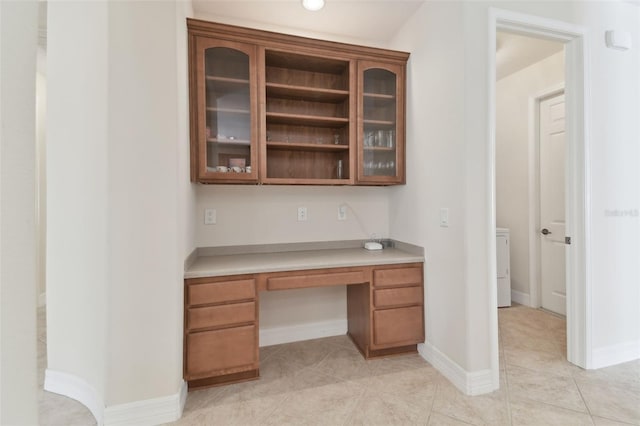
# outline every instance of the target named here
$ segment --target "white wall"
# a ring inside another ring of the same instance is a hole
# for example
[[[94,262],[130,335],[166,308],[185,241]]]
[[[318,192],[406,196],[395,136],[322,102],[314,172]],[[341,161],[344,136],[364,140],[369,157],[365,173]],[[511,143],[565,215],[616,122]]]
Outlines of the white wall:
[[[47,187],[49,196],[47,210],[47,354],[49,370],[74,376],[86,383],[89,398],[99,407],[105,395],[107,352],[107,307],[109,303],[107,290],[110,282],[108,217],[111,207],[108,195],[108,149],[110,142],[108,135],[108,8],[106,2],[51,2],[48,8],[48,24]]]
[[[104,409],[105,423],[116,421],[126,403],[159,399],[177,411],[182,382],[182,335],[183,259],[194,247],[192,212],[195,201],[188,175],[185,18],[191,6],[187,2],[57,2],[49,6],[49,127],[48,131],[49,199],[49,264],[48,281],[49,369],[66,372],[89,384],[95,391],[98,418]],[[154,420],[172,421],[171,414]]]
[[[37,242],[38,284],[37,290],[39,307],[44,305],[46,293],[46,106],[47,102],[46,79],[46,52],[43,47],[39,46],[37,52],[36,98],[36,137],[37,143],[36,147],[37,189],[37,230],[38,238]]]
[[[109,106],[108,187],[109,207],[108,226],[110,233],[108,254],[110,278],[108,290],[108,320],[107,393],[105,402],[107,406],[176,394],[182,383],[180,352],[175,348],[181,344],[182,303],[179,295],[183,274],[183,260],[175,255],[180,244],[178,212],[178,142],[184,135],[179,135],[178,118],[179,114],[176,13],[175,2],[153,2],[113,2],[109,4],[109,27],[108,64]]]
[[[36,291],[35,172],[35,92],[37,25],[37,2],[0,2],[0,9],[0,424],[37,424],[36,303]]]
[[[464,67],[462,23],[462,3],[431,2],[422,6],[396,37],[393,47],[411,52],[408,69],[407,90],[407,186],[392,188],[390,223],[391,237],[425,247],[425,306],[426,340],[463,368],[467,368],[466,349],[465,266],[464,175],[464,127],[463,92]],[[441,207],[450,208],[450,225],[446,228],[439,227],[439,211]]]
[[[529,99],[538,96],[545,90],[556,87],[564,82],[564,53],[562,51],[505,77],[496,83],[496,226],[510,229],[510,253],[511,285],[512,289],[529,297],[529,230],[530,208],[538,208],[529,204],[529,176],[530,172],[529,122],[532,113],[529,109]]]

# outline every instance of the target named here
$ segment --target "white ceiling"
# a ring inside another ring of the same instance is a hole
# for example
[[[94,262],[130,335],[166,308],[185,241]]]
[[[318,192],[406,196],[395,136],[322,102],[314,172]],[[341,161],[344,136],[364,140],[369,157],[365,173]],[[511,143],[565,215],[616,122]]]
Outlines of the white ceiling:
[[[503,32],[497,32],[496,55],[496,79],[499,80],[504,77],[531,65],[556,53],[563,49],[564,45],[561,43]]]
[[[381,44],[391,39],[417,9],[423,4],[425,0],[325,0],[325,8],[316,12],[310,12],[303,8],[300,0],[193,0],[195,16],[204,19],[208,17],[224,17],[225,23],[248,26],[248,22],[255,23],[258,28],[275,30],[288,28],[301,35],[315,34],[324,35],[333,35],[337,38],[359,40]]]

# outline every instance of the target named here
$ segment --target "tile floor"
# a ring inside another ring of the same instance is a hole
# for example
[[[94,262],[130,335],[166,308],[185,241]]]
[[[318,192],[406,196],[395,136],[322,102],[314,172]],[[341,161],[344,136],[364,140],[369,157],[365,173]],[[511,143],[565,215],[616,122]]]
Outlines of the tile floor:
[[[463,395],[417,354],[365,362],[347,337],[342,336],[261,348],[261,380],[192,392],[188,395],[183,417],[173,425],[411,425],[589,425],[604,426],[640,424],[640,361],[593,371],[585,371],[565,361],[566,336],[564,319],[542,311],[517,305],[499,310],[501,389],[490,394],[473,397]],[[41,425],[90,425],[95,423],[87,410],[73,400],[42,391],[40,413]],[[40,337],[42,369],[45,362],[44,332]]]

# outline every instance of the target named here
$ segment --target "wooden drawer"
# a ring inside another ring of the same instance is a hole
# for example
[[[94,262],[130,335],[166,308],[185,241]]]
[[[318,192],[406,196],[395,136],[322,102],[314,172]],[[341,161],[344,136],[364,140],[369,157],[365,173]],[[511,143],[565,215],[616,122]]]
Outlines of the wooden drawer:
[[[422,305],[413,307],[379,310],[373,311],[373,340],[375,346],[396,346],[416,344],[424,341],[424,333],[423,310]]]
[[[365,276],[363,271],[354,271],[352,272],[340,272],[321,274],[306,274],[276,277],[271,277],[267,279],[267,290],[278,290],[302,288],[340,285],[357,284],[366,282]]]
[[[247,280],[226,281],[213,283],[197,284],[189,284],[187,300],[188,305],[197,305],[236,301],[251,299],[255,298],[255,279],[245,279]]]
[[[374,286],[379,287],[385,287],[413,285],[418,285],[423,283],[423,277],[422,268],[418,267],[405,267],[407,268],[387,269],[374,270]]]
[[[256,307],[255,302],[240,303],[203,307],[192,308],[188,309],[187,316],[187,326],[189,330],[225,326],[250,322],[254,322],[256,318]]]
[[[421,304],[423,303],[422,286],[416,286],[412,287],[388,288],[374,290],[374,306],[377,308],[381,308],[406,305]]]
[[[256,336],[257,330],[255,325],[246,326],[210,331],[191,333],[187,335],[187,345],[186,374],[188,379],[216,375],[226,374],[239,371],[246,366],[246,370],[254,369],[257,361],[257,340]]]

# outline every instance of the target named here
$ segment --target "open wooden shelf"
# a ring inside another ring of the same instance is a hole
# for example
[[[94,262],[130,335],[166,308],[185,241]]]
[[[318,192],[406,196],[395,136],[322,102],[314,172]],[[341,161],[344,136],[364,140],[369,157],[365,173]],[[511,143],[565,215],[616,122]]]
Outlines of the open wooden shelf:
[[[318,116],[282,113],[266,112],[266,119],[268,123],[273,123],[297,125],[327,127],[338,127],[346,125],[350,122],[348,118],[334,117]]]
[[[267,96],[278,97],[288,99],[298,99],[311,100],[325,102],[340,102],[349,98],[349,91],[345,90],[340,90],[302,86],[273,83],[266,83],[266,90]]]
[[[268,149],[283,150],[310,151],[329,152],[333,152],[348,151],[350,147],[346,145],[334,144],[325,144],[303,143],[296,143],[284,142],[270,141],[266,143]]]

